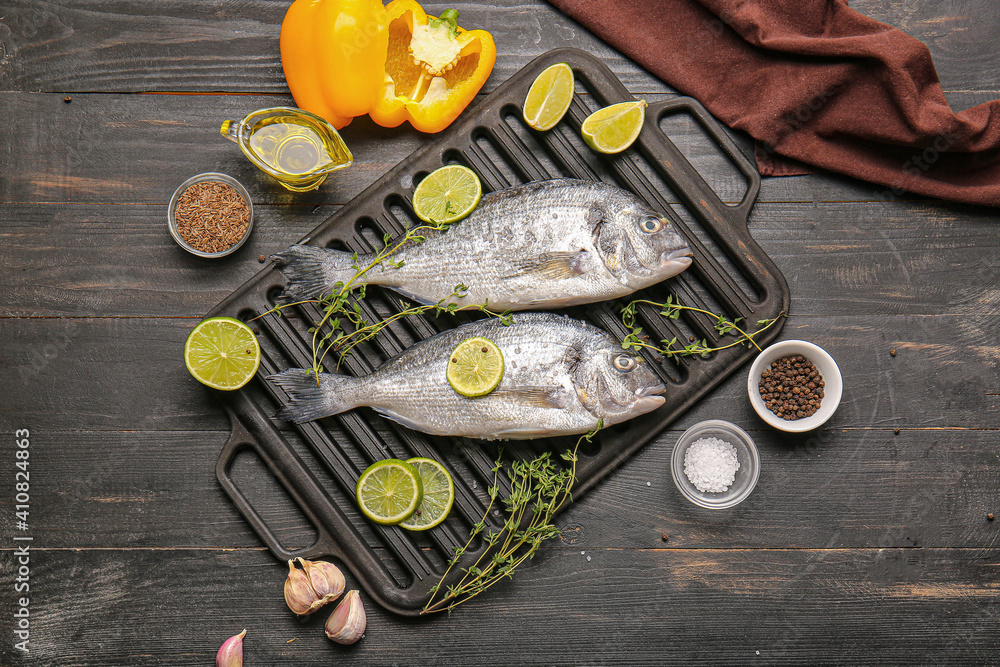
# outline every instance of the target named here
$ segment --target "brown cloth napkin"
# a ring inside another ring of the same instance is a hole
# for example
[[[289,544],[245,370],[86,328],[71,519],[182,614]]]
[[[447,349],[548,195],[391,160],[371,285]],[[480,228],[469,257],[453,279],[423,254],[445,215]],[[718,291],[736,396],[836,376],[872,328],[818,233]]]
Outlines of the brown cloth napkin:
[[[757,165],[763,175],[808,174],[801,162],[887,186],[880,196],[890,200],[908,191],[951,200],[1000,206],[1000,100],[986,103],[956,114],[948,106],[927,47],[911,36],[850,9],[846,0],[550,0],[553,4],[676,89],[701,101],[711,112],[730,127],[745,131],[757,140]]]

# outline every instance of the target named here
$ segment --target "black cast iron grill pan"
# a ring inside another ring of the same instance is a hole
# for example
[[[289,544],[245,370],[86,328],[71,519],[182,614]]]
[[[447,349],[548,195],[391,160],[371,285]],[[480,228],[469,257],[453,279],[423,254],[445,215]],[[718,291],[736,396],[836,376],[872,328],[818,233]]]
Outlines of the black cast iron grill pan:
[[[379,248],[386,233],[396,237],[417,221],[410,207],[413,185],[442,164],[461,163],[477,172],[487,192],[530,181],[561,177],[602,180],[627,188],[670,217],[694,250],[694,264],[684,273],[635,296],[662,303],[671,293],[684,303],[753,323],[788,311],[789,295],[785,279],[748,233],[747,220],[760,188],[760,177],[725,132],[694,99],[679,97],[650,105],[641,135],[631,148],[617,156],[601,156],[588,149],[578,135],[581,122],[596,108],[633,98],[605,65],[582,50],[560,49],[541,56],[464,113],[450,128],[396,166],[302,240],[313,245],[367,252]],[[271,418],[286,397],[262,378],[290,367],[311,367],[310,324],[320,320],[320,312],[307,304],[254,320],[264,355],[257,377],[240,392],[218,392],[232,420],[232,432],[217,464],[217,479],[277,559],[333,557],[347,567],[374,600],[391,612],[417,616],[455,549],[465,543],[470,527],[481,519],[488,503],[498,444],[420,434],[381,418],[366,408],[294,427]],[[665,405],[654,412],[603,431],[581,451],[573,495],[576,500],[637,451],[678,416],[754,355],[754,350],[738,346],[708,356],[650,361],[668,387]],[[456,483],[456,503],[443,525],[421,533],[375,525],[363,518],[355,507],[354,489],[358,476],[372,462],[391,457],[429,456],[447,465]],[[690,114],[746,179],[746,191],[739,204],[726,205],[660,128],[661,118],[680,113]],[[235,457],[246,450],[258,456],[314,529],[316,538],[304,546],[288,546],[282,519],[264,520],[231,475]],[[547,66],[564,61],[574,69],[578,92],[566,118],[553,130],[542,134],[529,129],[521,118],[521,105],[534,78]],[[463,313],[435,318],[411,317],[391,325],[373,341],[356,349],[341,365],[340,372],[363,375],[415,342],[474,318]],[[210,312],[250,320],[271,309],[284,284],[280,271],[267,267]],[[710,317],[685,312],[679,320],[664,320],[651,308],[643,308],[638,319],[653,340],[701,338],[720,341]],[[588,321],[623,339],[627,332],[619,319],[622,300],[559,311]],[[371,288],[360,306],[368,320],[382,319],[408,305],[401,297],[379,288]],[[504,457],[528,457],[547,449],[560,452],[573,447],[573,437],[504,445]],[[500,528],[504,518],[495,509],[486,517],[490,528]],[[762,345],[779,335],[780,321],[759,340]],[[486,546],[475,540],[466,554],[475,559]],[[509,479],[498,478],[501,496],[509,492]]]

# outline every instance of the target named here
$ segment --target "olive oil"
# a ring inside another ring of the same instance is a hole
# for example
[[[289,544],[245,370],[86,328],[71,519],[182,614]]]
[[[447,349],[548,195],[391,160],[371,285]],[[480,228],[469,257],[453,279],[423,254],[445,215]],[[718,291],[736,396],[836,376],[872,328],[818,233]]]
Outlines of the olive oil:
[[[250,131],[249,138],[250,148],[271,168],[292,176],[301,176],[326,166],[333,162],[320,134],[307,124],[291,116],[280,116],[259,121]]]
[[[240,121],[226,121],[221,128],[222,133],[237,143],[250,160],[262,170],[280,181],[283,186],[292,191],[305,191],[317,188],[332,171],[350,166],[353,159],[349,150],[333,127],[317,116],[298,109],[280,107],[256,111]]]

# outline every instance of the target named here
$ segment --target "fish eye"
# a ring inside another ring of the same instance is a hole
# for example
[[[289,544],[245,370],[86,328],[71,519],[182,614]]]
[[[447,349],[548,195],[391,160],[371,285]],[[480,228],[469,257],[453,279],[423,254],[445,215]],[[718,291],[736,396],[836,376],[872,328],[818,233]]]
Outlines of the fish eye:
[[[640,224],[643,231],[650,234],[660,232],[664,227],[664,223],[661,219],[653,217],[645,217]]]
[[[614,368],[620,372],[629,372],[637,366],[637,362],[635,358],[627,354],[618,354],[613,361]]]

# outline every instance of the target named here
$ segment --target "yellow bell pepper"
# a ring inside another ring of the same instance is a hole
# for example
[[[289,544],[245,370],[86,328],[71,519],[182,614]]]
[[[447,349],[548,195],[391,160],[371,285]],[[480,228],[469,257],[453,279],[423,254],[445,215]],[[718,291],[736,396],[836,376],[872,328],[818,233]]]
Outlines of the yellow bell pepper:
[[[448,9],[438,18],[428,16],[415,0],[394,0],[384,8],[380,0],[295,0],[286,14],[281,31],[281,57],[286,79],[297,105],[328,120],[338,129],[347,125],[353,117],[367,113],[380,125],[393,128],[408,120],[419,131],[434,133],[448,127],[475,97],[491,73],[497,55],[492,35],[482,30],[466,31],[457,25],[458,11]]]
[[[381,0],[295,0],[288,10],[282,24],[280,38],[281,59],[287,83],[298,106],[322,117],[339,129],[347,125],[356,116],[367,114],[382,96],[384,85],[384,69],[389,37],[386,10]]]
[[[417,130],[430,133],[438,132],[449,126],[475,97],[490,75],[496,59],[496,48],[492,35],[482,30],[466,31],[457,25],[458,12],[451,9],[443,11],[440,18],[429,17],[415,0],[393,0],[386,8],[389,24],[388,54],[385,64],[385,86],[382,96],[370,113],[375,122],[386,127],[395,127],[408,120]]]

